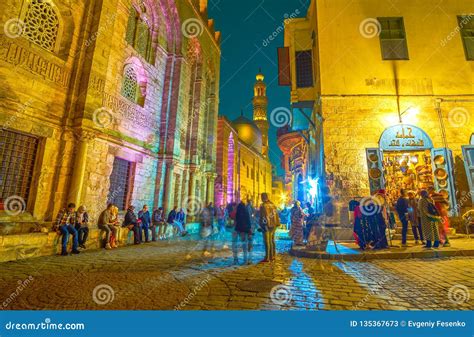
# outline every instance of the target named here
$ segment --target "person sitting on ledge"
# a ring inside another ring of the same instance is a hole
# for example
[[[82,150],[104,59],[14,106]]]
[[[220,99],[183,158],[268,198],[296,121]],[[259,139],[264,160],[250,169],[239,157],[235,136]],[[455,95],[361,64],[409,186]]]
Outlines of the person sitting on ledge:
[[[111,210],[112,217],[111,219],[112,225],[114,229],[111,234],[109,243],[110,243],[111,248],[117,248],[118,246],[118,238],[117,238],[119,231],[119,226],[118,215],[119,211],[118,207],[114,205]]]
[[[106,235],[105,242],[105,249],[109,250],[113,248],[111,247],[110,242],[111,237],[112,233],[115,237],[116,236],[117,228],[114,226],[115,220],[112,213],[114,205],[111,203],[109,204],[108,204],[106,209],[100,214],[98,224],[98,228],[104,231],[105,231]]]
[[[149,235],[149,230],[151,222],[151,216],[147,205],[145,204],[142,209],[138,213],[138,217],[141,221],[141,227],[144,232],[144,242],[142,239],[142,233],[140,232],[141,241],[146,243],[150,242]]]
[[[53,228],[57,233],[62,235],[62,248],[61,255],[64,256],[68,255],[67,250],[67,245],[70,233],[73,237],[72,254],[79,254],[78,245],[78,233],[74,226],[76,222],[76,214],[75,209],[76,205],[73,203],[69,203],[66,208],[61,210],[58,214],[55,226]]]
[[[136,215],[134,211],[135,207],[131,205],[130,205],[126,213],[122,227],[127,227],[127,228],[134,233],[134,244],[140,244],[141,242],[141,227],[139,223]]]
[[[167,225],[166,221],[164,221],[164,212],[163,207],[160,207],[154,211],[153,214],[153,221],[154,225],[158,227],[158,240],[162,240],[166,239]],[[155,240],[153,241],[156,241],[156,237]],[[155,234],[156,236],[156,231]]]
[[[88,237],[89,231],[88,223],[89,221],[89,217],[85,206],[80,206],[77,211],[76,213],[76,217],[75,228],[77,230],[78,234],[78,241],[79,247],[83,248],[84,249],[86,248],[85,243]]]

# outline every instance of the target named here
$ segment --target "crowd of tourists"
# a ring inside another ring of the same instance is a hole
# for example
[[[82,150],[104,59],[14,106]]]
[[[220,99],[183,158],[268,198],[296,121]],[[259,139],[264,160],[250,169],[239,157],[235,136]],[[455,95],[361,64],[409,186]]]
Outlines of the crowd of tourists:
[[[252,201],[232,203],[215,207],[211,202],[199,212],[198,219],[200,226],[199,234],[203,244],[203,256],[212,256],[215,241],[225,241],[225,234],[231,227],[232,237],[232,251],[235,264],[241,263],[238,258],[242,250],[244,265],[251,262],[253,247],[253,239],[256,232],[262,232],[265,249],[265,256],[262,262],[269,262],[274,261],[276,255],[275,232],[280,225],[278,210],[266,193],[262,193],[261,198],[262,203],[258,210],[254,208]],[[137,214],[134,206],[129,206],[121,223],[119,219],[119,210],[117,206],[111,203],[100,214],[96,225],[104,234],[102,241],[103,247],[108,250],[118,247],[118,239],[119,231],[122,227],[133,233],[134,244],[138,244],[169,239],[168,226],[172,226],[173,230],[172,236],[186,236],[186,211],[182,208],[174,207],[166,217],[162,207],[157,208],[151,212],[145,204]],[[79,254],[81,249],[85,249],[89,233],[89,216],[85,206],[81,206],[76,210],[75,203],[69,203],[66,208],[62,209],[59,213],[53,229],[61,236],[61,255],[68,255],[67,247],[70,236],[72,236],[72,247],[71,254]]]
[[[401,243],[402,247],[408,246],[407,241],[409,225],[411,227],[415,245],[423,244],[425,248],[437,248],[441,246],[450,246],[448,235],[449,229],[449,220],[448,216],[449,202],[432,188],[427,190],[411,191],[400,190],[398,199],[392,202],[387,198],[384,190],[377,191],[369,203],[362,204],[352,200],[348,208],[354,212],[354,231],[356,240],[361,249],[367,249],[386,248],[391,237],[391,231],[386,229],[394,229],[397,225],[397,217],[401,226]]]
[[[174,207],[165,218],[165,214],[162,207],[156,208],[151,214],[146,204],[142,208],[137,214],[133,205],[129,206],[121,223],[119,220],[119,210],[117,206],[111,203],[100,214],[98,219],[97,226],[100,230],[104,232],[103,247],[108,250],[113,249],[118,247],[118,235],[120,228],[128,229],[131,232],[133,232],[134,244],[146,243],[159,240],[166,240],[168,237],[167,230],[168,226],[173,227],[173,234],[183,236],[188,235],[185,226],[186,216],[183,208]],[[89,216],[85,206],[80,206],[76,211],[76,205],[73,203],[69,203],[66,208],[61,210],[58,215],[53,230],[58,232],[62,237],[62,244],[61,255],[68,255],[67,246],[70,234],[72,237],[72,254],[80,254],[79,248],[86,249],[86,243],[89,233]]]
[[[369,197],[356,197],[351,200],[348,207],[353,228],[353,234],[356,242],[361,250],[384,249],[392,245],[392,235],[397,226],[401,224],[401,247],[407,247],[408,230],[410,225],[415,245],[423,244],[425,248],[434,248],[450,246],[448,234],[449,230],[449,220],[448,216],[449,202],[432,188],[427,190],[422,190],[417,192],[400,190],[398,200],[388,200],[385,190],[380,190]],[[317,213],[309,202],[303,205],[296,200],[291,208],[284,208],[280,213],[282,223],[286,224],[295,246],[305,246],[323,241],[325,228],[343,225],[340,219],[336,219],[334,200],[330,195],[328,189],[324,189],[322,196],[322,210]]]

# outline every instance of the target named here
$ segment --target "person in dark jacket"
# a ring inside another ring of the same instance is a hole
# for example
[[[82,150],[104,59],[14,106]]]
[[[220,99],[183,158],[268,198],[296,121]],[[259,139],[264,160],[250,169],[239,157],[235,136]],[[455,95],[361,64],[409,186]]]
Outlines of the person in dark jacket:
[[[123,227],[126,227],[134,233],[134,243],[136,244],[140,244],[141,242],[141,228],[136,215],[134,211],[136,207],[132,206],[129,206],[126,213],[123,224]]]
[[[186,232],[185,225],[186,215],[183,208],[182,208],[177,212],[176,217],[174,222],[178,229],[179,235],[183,236],[187,235],[187,230]]]
[[[141,228],[145,235],[145,241],[146,243],[150,242],[149,237],[149,232],[151,221],[151,216],[149,211],[147,205],[144,205],[142,209],[143,210],[139,210],[138,217],[141,221]],[[142,232],[140,232],[140,238],[143,243],[142,236]]]
[[[152,224],[151,228],[152,232],[152,241],[157,241],[157,235],[156,231],[158,228],[158,239],[163,239],[166,233],[166,228],[167,226],[165,221],[164,220],[163,209],[164,208],[160,207],[153,211],[152,218]],[[164,228],[164,232],[163,234],[163,230]]]
[[[238,244],[239,238],[243,249],[244,259],[244,264],[250,264],[249,255],[251,251],[250,247],[252,239],[252,223],[248,208],[242,200],[237,207],[235,219],[235,230],[233,234],[232,249],[233,251],[234,263],[237,264],[239,263],[238,258],[239,249]]]
[[[406,240],[407,242],[408,220],[409,202],[404,189],[400,189],[400,196],[397,201],[396,204],[396,210],[401,223],[402,223],[402,246],[407,246]]]

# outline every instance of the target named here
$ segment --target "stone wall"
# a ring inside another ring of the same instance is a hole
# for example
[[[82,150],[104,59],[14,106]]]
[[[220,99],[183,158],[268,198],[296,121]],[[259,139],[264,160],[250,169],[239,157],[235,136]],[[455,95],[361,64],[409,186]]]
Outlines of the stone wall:
[[[338,188],[346,199],[353,196],[363,196],[369,194],[369,185],[368,170],[366,162],[366,148],[378,148],[381,135],[386,128],[398,124],[397,102],[396,97],[356,97],[352,96],[344,97],[322,97],[322,108],[324,120],[324,145],[326,169],[327,174],[333,174]],[[457,123],[450,115],[450,111],[461,108],[474,111],[474,103],[461,103],[463,97],[457,97],[458,102],[445,102],[441,104],[442,119],[446,135],[448,148],[452,150],[455,164],[455,175],[459,196],[469,191],[466,178],[461,146],[469,144],[469,140],[474,128],[474,120],[467,125]],[[405,123],[414,125],[424,130],[432,140],[435,148],[444,148],[441,128],[433,97],[411,97],[400,100],[403,107],[408,107],[413,105],[419,107],[419,111],[409,111],[402,118]],[[449,97],[449,99],[454,101],[456,97]]]
[[[143,2],[152,25],[151,38],[151,57],[146,57],[126,40],[127,29],[132,8],[140,9],[140,2],[128,0],[78,1],[53,0],[49,2],[57,15],[59,31],[54,49],[48,50],[27,39],[22,33],[27,5],[37,0],[9,0],[0,3],[0,25],[7,27],[0,36],[0,76],[3,85],[0,89],[0,128],[25,133],[39,137],[39,146],[29,195],[20,214],[0,211],[0,224],[10,228],[12,224],[18,224],[19,232],[37,229],[42,226],[48,228],[60,209],[72,201],[89,208],[92,228],[105,205],[111,188],[110,177],[115,157],[130,161],[134,168],[131,197],[129,202],[140,209],[144,203],[152,207],[165,206],[167,211],[174,203],[186,207],[182,201],[198,190],[204,202],[213,201],[213,172],[215,168],[216,136],[206,137],[209,131],[216,133],[217,123],[220,58],[219,34],[208,22],[206,6],[194,7],[190,1],[147,0]],[[137,82],[137,100],[133,101],[125,97],[122,91],[126,68],[133,68]],[[202,78],[192,81],[192,58],[196,56],[188,53],[190,46],[197,46]],[[193,126],[190,110],[193,105],[200,118],[194,129],[196,133],[192,135],[178,131],[181,125]],[[196,137],[197,157],[190,161],[192,148],[186,146],[186,137]],[[183,25],[190,20],[199,24],[198,34],[190,35]],[[190,89],[202,81],[203,89],[195,101],[191,102]],[[192,180],[198,182],[199,188],[191,188]],[[204,156],[203,149],[209,149],[210,155]],[[179,177],[177,182],[166,177]]]

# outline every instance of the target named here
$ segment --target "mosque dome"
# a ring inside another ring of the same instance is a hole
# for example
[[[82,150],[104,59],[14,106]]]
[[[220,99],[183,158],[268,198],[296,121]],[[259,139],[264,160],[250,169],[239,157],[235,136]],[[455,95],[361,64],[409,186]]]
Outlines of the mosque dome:
[[[232,122],[234,128],[237,132],[239,137],[244,143],[250,147],[255,149],[258,153],[262,153],[262,134],[260,130],[255,123],[251,120],[243,116],[239,117]]]

